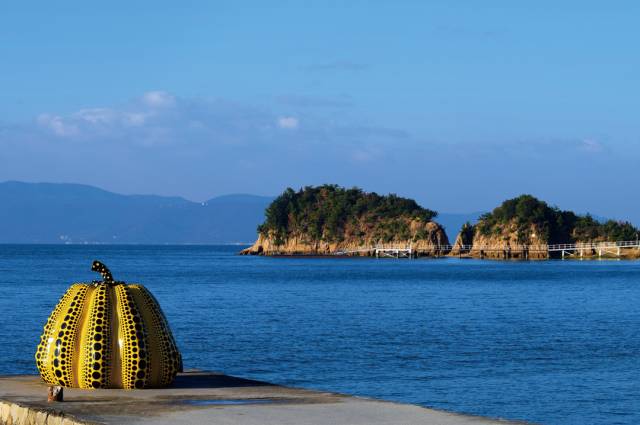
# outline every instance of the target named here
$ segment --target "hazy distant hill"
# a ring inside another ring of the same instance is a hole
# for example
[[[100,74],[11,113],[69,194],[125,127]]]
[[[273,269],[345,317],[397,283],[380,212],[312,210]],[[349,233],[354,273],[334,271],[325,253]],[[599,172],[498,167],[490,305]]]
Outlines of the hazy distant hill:
[[[168,197],[149,195],[120,195],[86,185],[68,184],[5,182],[0,184],[0,243],[150,243],[226,243],[249,242],[255,239],[257,225],[264,220],[264,210],[273,198],[249,195],[228,195],[215,198],[203,203],[195,203],[179,197]]]
[[[9,181],[0,184],[0,243],[169,243],[251,243],[257,236],[257,226],[264,221],[264,210],[274,198],[241,194],[220,196],[203,203],[192,202],[180,197],[167,197],[151,195],[121,195],[90,186],[76,184],[26,183]],[[439,213],[437,220],[445,229],[450,241],[454,240],[464,222],[475,223],[482,212],[465,214]]]

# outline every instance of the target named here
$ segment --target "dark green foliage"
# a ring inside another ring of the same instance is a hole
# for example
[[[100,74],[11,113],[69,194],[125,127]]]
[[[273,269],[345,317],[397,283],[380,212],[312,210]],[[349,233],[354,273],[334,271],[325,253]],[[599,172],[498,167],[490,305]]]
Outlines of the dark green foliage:
[[[308,186],[298,191],[288,188],[267,207],[265,222],[258,227],[258,231],[265,236],[271,234],[277,244],[281,244],[290,232],[295,232],[307,236],[310,240],[341,241],[345,234],[345,229],[349,226],[353,227],[364,226],[373,230],[380,240],[391,240],[395,238],[410,238],[410,231],[406,219],[417,219],[427,222],[436,217],[437,212],[420,207],[414,200],[403,198],[393,194],[382,196],[375,193],[366,193],[358,188],[347,189],[334,185],[323,185],[318,187]],[[365,235],[360,231],[356,231],[355,236],[360,237]]]
[[[593,240],[620,241],[626,241],[635,240],[639,237],[640,230],[628,222],[621,222],[610,220],[603,223],[598,222],[589,215],[578,217],[574,231],[574,238],[579,241]]]
[[[473,242],[473,238],[475,229],[473,225],[470,224],[472,223],[467,222],[462,225],[460,232],[461,242],[464,245],[471,245]]]
[[[571,241],[571,232],[577,218],[573,212],[561,211],[555,207],[549,207],[547,203],[541,201],[530,195],[522,195],[516,198],[508,200],[491,212],[481,216],[478,226],[480,233],[487,235],[493,232],[501,233],[500,225],[516,221],[518,233],[522,243],[529,243],[528,232],[532,224],[536,225],[541,233],[539,237],[552,243],[567,243]]]
[[[598,222],[589,215],[579,216],[570,211],[563,211],[556,207],[552,207],[530,195],[522,195],[516,198],[508,200],[491,212],[481,216],[477,226],[480,233],[488,235],[494,232],[500,234],[503,225],[515,221],[519,237],[523,243],[530,243],[527,236],[532,224],[539,228],[540,238],[551,244],[597,240],[616,241],[635,239],[639,230],[627,222],[618,222],[610,220],[605,223]]]

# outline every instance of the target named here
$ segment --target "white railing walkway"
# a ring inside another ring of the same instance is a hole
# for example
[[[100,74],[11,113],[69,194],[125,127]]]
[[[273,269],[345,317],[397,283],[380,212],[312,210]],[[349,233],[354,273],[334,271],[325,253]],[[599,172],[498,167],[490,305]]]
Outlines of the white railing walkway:
[[[428,250],[438,253],[446,253],[450,252],[454,249],[459,252],[533,252],[544,252],[548,253],[555,252],[560,252],[562,257],[569,256],[583,256],[586,251],[590,251],[597,252],[600,257],[605,253],[612,254],[618,256],[621,254],[621,249],[628,248],[636,248],[640,249],[640,240],[633,241],[601,242],[588,243],[524,245],[452,245],[448,244],[436,245],[424,245],[419,249],[422,251]],[[411,245],[380,244],[370,247],[352,250],[343,250],[334,252],[333,255],[354,255],[362,253],[371,253],[378,257],[407,258],[411,258],[415,252],[415,248]]]

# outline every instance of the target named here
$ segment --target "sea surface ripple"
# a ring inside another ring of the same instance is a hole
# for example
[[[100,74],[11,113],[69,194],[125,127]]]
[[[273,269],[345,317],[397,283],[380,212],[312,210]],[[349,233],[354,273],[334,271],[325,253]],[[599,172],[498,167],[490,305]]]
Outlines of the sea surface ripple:
[[[241,247],[217,246],[118,246],[0,245],[0,374],[36,373],[33,355],[46,318],[71,282],[92,280],[99,277],[89,270],[92,259],[100,259],[110,267],[116,279],[145,284],[158,298],[170,322],[184,357],[185,367],[205,369],[282,384],[413,403],[446,410],[547,424],[640,424],[640,261],[576,261],[508,262],[451,259],[429,260],[401,260],[245,257],[234,255]]]

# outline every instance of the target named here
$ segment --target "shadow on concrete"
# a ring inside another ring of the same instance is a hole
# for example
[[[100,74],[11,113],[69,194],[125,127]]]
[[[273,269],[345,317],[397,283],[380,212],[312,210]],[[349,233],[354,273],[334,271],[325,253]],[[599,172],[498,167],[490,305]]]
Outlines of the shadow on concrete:
[[[176,377],[170,388],[214,388],[239,387],[275,386],[274,384],[219,374],[204,372],[191,373],[187,372]]]

